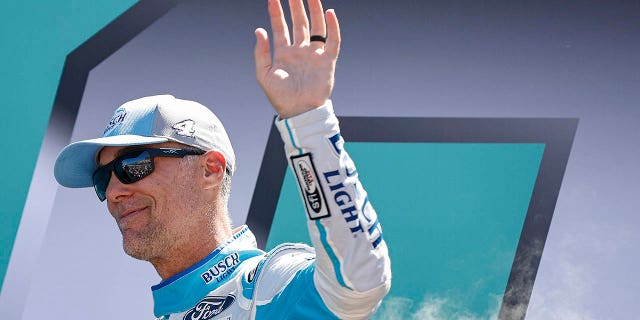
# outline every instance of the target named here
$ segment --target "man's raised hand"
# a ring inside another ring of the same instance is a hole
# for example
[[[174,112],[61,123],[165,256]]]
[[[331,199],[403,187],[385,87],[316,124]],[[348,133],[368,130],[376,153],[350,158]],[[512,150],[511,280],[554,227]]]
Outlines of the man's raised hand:
[[[290,37],[289,28],[285,19],[280,0],[268,0],[268,9],[270,17],[273,37],[273,60],[271,56],[271,48],[267,32],[262,28],[255,29],[256,39],[255,53],[256,75],[258,81],[274,108],[281,118],[288,118],[318,107],[330,98],[334,83],[335,67],[340,47],[340,31],[338,21],[335,13],[332,9],[324,12],[320,0],[308,0],[309,12],[311,27],[302,0],[289,0],[292,21],[293,41]],[[311,41],[311,36],[321,36],[326,37],[326,43],[321,41]]]

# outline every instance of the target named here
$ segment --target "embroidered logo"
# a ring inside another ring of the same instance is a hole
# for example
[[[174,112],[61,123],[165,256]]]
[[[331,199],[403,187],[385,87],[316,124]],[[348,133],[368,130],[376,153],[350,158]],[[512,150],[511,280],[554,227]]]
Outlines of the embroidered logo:
[[[109,134],[114,130],[116,126],[123,122],[127,114],[126,110],[124,109],[117,109],[108,124],[103,133],[105,136]]]
[[[309,218],[312,220],[318,219],[330,216],[321,187],[320,182],[317,178],[317,175],[310,152],[299,156],[291,157],[292,165],[294,169]]]
[[[229,276],[234,271],[236,267],[240,262],[239,253],[235,252],[229,255],[228,255],[222,259],[212,267],[202,274],[201,273],[201,277],[204,281],[207,285],[215,279],[218,282],[220,282]]]
[[[188,119],[190,120],[185,120],[177,123],[172,127],[177,135],[178,135],[195,138],[195,121]]]
[[[183,318],[183,320],[207,320],[211,319],[220,314],[225,310],[229,308],[234,302],[236,298],[233,294],[226,296],[207,296],[202,300],[192,309],[187,312]]]

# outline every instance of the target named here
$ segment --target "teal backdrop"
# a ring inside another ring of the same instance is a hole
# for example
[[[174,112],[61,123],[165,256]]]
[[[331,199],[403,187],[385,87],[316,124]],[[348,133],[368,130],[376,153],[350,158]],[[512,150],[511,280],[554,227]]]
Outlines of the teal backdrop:
[[[421,319],[430,315],[440,319],[495,318],[500,307],[543,154],[545,144],[487,143],[395,143],[347,142],[346,147],[360,172],[367,172],[360,177],[379,216],[392,261],[393,279],[391,291],[374,319]],[[287,241],[310,242],[305,225],[306,217],[293,176],[288,168],[283,184],[266,249]]]
[[[41,1],[7,1],[0,12],[0,34],[2,70],[0,83],[2,90],[2,124],[0,130],[2,153],[0,160],[3,176],[0,180],[0,258],[0,286],[1,288],[28,191],[32,175],[49,118],[65,59],[67,55],[136,2],[132,0],[99,0],[93,1],[71,0]]]

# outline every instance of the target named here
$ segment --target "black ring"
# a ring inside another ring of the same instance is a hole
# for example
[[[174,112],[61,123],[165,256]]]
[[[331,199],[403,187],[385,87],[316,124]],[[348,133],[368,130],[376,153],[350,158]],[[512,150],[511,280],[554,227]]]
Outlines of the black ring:
[[[326,43],[326,37],[318,35],[313,35],[310,37],[310,41],[312,42],[315,41],[319,41],[325,43]]]

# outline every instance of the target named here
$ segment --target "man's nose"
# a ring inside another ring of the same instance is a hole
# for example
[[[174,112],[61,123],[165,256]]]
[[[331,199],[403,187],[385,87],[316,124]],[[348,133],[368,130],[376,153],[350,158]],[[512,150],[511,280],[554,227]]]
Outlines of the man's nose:
[[[129,196],[132,193],[130,185],[122,183],[116,176],[114,172],[111,172],[111,177],[106,189],[106,196],[108,201],[114,202],[118,202],[121,198]]]

